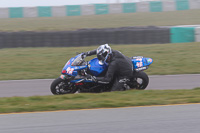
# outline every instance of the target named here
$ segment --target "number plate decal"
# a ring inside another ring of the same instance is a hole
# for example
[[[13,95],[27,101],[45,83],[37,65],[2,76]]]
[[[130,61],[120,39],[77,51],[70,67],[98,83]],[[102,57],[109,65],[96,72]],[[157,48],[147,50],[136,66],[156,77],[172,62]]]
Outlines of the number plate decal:
[[[72,74],[74,70],[74,68],[72,68],[68,67],[66,70],[68,74]]]
[[[143,66],[143,62],[137,62],[136,65],[138,67],[142,67]]]

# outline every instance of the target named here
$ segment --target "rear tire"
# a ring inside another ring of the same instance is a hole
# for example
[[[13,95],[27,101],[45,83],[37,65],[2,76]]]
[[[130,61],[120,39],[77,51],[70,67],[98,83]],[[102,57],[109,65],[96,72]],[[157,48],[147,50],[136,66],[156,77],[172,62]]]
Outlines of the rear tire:
[[[139,90],[143,90],[147,87],[149,83],[149,79],[148,75],[144,72],[142,71],[138,71],[140,72],[134,72],[133,74],[133,78],[131,80],[131,84],[130,88],[136,89]]]
[[[55,79],[52,83],[50,87],[51,92],[55,95],[70,94],[71,94],[76,92],[75,87],[74,85],[73,87],[71,83],[68,84],[68,82],[60,78],[56,78],[58,79]]]

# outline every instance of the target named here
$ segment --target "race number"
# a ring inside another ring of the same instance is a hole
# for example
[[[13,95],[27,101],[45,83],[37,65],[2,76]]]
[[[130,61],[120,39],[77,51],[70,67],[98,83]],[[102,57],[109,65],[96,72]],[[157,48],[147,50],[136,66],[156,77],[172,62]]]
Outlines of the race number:
[[[143,66],[143,62],[137,62],[136,65],[138,67],[142,67]]]
[[[74,70],[74,68],[72,68],[68,67],[67,70],[67,71],[68,74],[72,74]]]
[[[137,57],[136,60],[136,61],[140,61],[136,63],[136,66],[139,67],[143,67],[142,57],[141,59],[141,57]]]

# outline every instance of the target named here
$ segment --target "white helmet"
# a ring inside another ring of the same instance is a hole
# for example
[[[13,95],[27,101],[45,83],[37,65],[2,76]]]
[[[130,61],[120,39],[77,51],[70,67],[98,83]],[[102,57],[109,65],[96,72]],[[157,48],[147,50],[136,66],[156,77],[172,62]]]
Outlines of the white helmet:
[[[98,60],[102,62],[102,63],[106,63],[107,59],[108,59],[109,55],[113,54],[112,53],[111,47],[107,44],[106,44],[99,46],[97,49],[97,56]]]

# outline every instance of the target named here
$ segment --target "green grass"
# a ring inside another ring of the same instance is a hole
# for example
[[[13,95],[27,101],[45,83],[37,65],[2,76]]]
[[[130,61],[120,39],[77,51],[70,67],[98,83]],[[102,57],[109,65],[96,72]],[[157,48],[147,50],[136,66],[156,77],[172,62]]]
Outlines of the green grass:
[[[56,31],[71,30],[75,30],[83,28],[113,28],[117,27],[138,26],[151,26],[149,25],[158,26],[164,26],[185,25],[189,25],[200,24],[200,20],[199,13],[200,15],[200,11],[199,9],[197,10],[187,10],[181,11],[159,12],[131,13],[117,14],[99,15],[83,16],[79,16],[61,17],[39,18],[26,18],[4,19],[0,19],[0,27],[1,27],[0,31],[48,31],[52,30]]]
[[[27,112],[44,111],[65,110],[78,109],[99,108],[122,107],[134,106],[153,105],[182,104],[183,103],[200,103],[200,88],[196,88],[192,90],[152,90],[138,91],[134,90],[122,92],[115,92],[95,94],[80,94],[56,96],[42,96],[22,97],[0,98],[0,113]],[[0,31],[52,31],[75,30],[82,28],[109,28],[133,26],[162,26],[185,25],[200,24],[200,10],[187,10],[185,11],[164,12],[152,13],[139,13],[117,14],[87,16],[83,16],[48,18],[30,18],[8,19],[0,19]],[[53,48],[22,48],[0,49],[0,80],[22,79],[55,78],[59,76],[62,68],[67,60],[75,55],[76,52],[83,52],[97,48],[97,46],[91,47],[75,47]],[[130,57],[140,55],[153,58],[154,62],[146,72],[153,75],[158,74],[195,74],[200,73],[199,65],[200,67],[200,43],[183,43],[181,44],[166,44],[144,45],[112,45],[113,49],[119,50],[126,55]]]
[[[36,79],[57,78],[60,74],[62,69],[65,64],[70,58],[75,56],[77,52],[83,52],[97,48],[97,46],[90,47],[73,47],[51,48],[20,48],[0,49],[0,80],[23,79]],[[153,58],[154,62],[146,72],[151,75],[156,75],[179,74],[195,74],[200,73],[200,68],[199,70],[200,62],[199,60],[200,56],[200,43],[182,43],[178,44],[163,44],[141,45],[111,45],[113,49],[119,50],[127,56],[131,57],[134,56],[144,56]],[[94,56],[85,59],[88,60],[96,56]]]
[[[65,110],[80,109],[103,108],[107,108],[136,106],[159,105],[175,104],[194,103],[199,103],[200,101],[200,89],[194,89],[192,90],[148,90],[142,91],[132,90],[120,92],[111,92],[107,93],[89,94],[86,93],[82,94],[74,94],[55,96],[42,96],[22,97],[0,98],[0,113],[26,112],[45,111]]]

